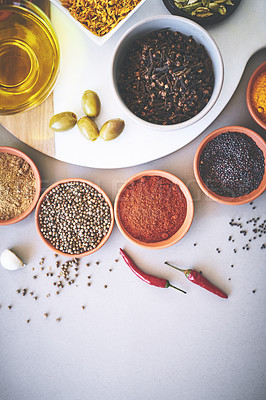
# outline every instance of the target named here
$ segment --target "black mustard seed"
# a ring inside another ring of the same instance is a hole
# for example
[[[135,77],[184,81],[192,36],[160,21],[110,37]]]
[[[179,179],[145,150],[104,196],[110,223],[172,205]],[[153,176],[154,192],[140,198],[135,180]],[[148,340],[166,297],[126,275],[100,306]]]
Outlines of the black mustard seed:
[[[202,151],[199,163],[199,169],[202,180],[210,190],[219,195],[229,197],[238,197],[248,194],[257,189],[261,182],[265,171],[264,162],[264,156],[262,151],[250,137],[240,132],[226,132],[221,134],[209,142]]]

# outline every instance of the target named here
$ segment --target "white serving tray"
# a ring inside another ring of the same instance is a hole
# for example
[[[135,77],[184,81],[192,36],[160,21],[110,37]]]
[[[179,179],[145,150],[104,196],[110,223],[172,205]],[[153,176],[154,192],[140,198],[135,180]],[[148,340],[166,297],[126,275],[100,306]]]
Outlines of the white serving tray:
[[[219,47],[224,61],[224,83],[220,97],[210,112],[196,124],[178,131],[163,133],[157,130],[152,130],[137,124],[127,117],[116,101],[112,90],[111,75],[112,56],[118,41],[122,34],[134,24],[145,18],[152,16],[170,14],[161,0],[146,0],[145,4],[124,23],[103,46],[98,46],[62,12],[59,8],[52,6],[51,18],[59,39],[62,55],[61,72],[54,91],[54,109],[55,113],[68,110],[75,112],[79,118],[84,115],[81,106],[80,101],[83,91],[90,89],[94,90],[98,93],[102,103],[102,112],[96,120],[99,127],[108,119],[119,117],[125,120],[126,127],[123,133],[116,140],[105,142],[99,139],[94,142],[87,141],[79,132],[77,127],[67,132],[56,133],[55,140],[55,157],[60,160],[79,165],[97,168],[116,168],[134,166],[154,160],[176,151],[190,142],[208,127],[220,113],[227,104],[238,85],[247,62],[256,51],[266,46],[266,26],[265,22],[266,8],[266,1],[256,0],[251,1],[242,0],[236,11],[226,20],[207,29]]]

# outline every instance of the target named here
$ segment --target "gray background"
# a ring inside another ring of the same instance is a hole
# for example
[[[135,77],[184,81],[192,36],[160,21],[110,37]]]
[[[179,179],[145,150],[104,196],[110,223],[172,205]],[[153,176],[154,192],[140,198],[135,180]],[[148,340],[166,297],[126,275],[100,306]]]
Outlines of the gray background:
[[[231,400],[263,400],[266,394],[265,325],[265,283],[266,279],[265,250],[259,249],[266,236],[250,243],[250,252],[242,249],[246,241],[236,228],[229,227],[230,218],[241,218],[244,222],[253,217],[265,217],[265,193],[255,200],[253,205],[227,206],[213,202],[202,193],[195,182],[192,166],[194,154],[201,140],[211,131],[225,125],[241,125],[251,128],[266,138],[265,132],[250,118],[245,102],[245,93],[248,80],[256,67],[266,60],[266,49],[251,57],[238,88],[228,105],[212,125],[190,144],[166,157],[140,166],[113,170],[95,169],[75,166],[52,159],[25,145],[0,126],[0,144],[16,147],[30,156],[38,166],[42,179],[42,190],[58,179],[80,177],[87,178],[102,186],[113,202],[118,189],[125,180],[135,173],[147,169],[162,169],[175,174],[187,184],[194,198],[195,216],[190,230],[180,242],[170,248],[158,251],[142,249],[128,242],[115,227],[107,244],[98,252],[80,262],[79,275],[74,286],[65,287],[57,297],[51,279],[45,275],[50,265],[54,270],[55,258],[38,237],[34,222],[34,213],[18,224],[0,228],[0,252],[5,248],[13,249],[28,265],[23,270],[12,272],[0,268],[0,374],[1,378],[0,398],[4,400],[62,399],[73,400],[134,399]],[[143,270],[168,279],[175,285],[187,290],[187,295],[168,289],[151,287],[142,282],[125,266],[118,253],[119,246],[125,248]],[[184,276],[164,265],[165,259],[183,267],[192,267],[200,271],[214,283],[229,294],[229,298],[224,300],[187,281]],[[34,301],[30,295],[23,297],[15,292],[23,287],[33,290],[39,300]],[[45,270],[41,273],[39,263],[41,257],[45,257]],[[251,226],[247,225],[248,238],[253,235]],[[233,235],[234,243],[228,242],[228,235]],[[50,314],[46,320],[42,315],[46,312]],[[86,285],[90,275],[91,287]],[[39,277],[35,280],[31,277],[35,274]]]

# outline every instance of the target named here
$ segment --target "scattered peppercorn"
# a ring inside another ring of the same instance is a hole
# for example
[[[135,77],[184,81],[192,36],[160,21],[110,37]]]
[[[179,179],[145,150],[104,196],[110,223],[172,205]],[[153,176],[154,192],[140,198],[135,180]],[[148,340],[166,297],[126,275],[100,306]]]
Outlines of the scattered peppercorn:
[[[47,318],[48,317],[48,313],[44,313],[44,318]]]

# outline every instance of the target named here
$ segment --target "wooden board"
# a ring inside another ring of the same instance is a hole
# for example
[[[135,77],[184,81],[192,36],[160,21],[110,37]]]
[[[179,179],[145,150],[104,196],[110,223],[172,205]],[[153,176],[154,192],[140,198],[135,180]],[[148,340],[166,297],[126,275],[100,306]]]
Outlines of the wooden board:
[[[48,128],[49,120],[53,114],[54,107],[53,92],[42,104],[31,110],[17,114],[6,116],[0,116],[0,123],[10,132],[22,141],[32,147],[50,156],[54,156],[55,152],[54,139],[54,133]],[[50,15],[50,4],[49,0],[34,0],[35,4],[39,6],[47,15]]]

